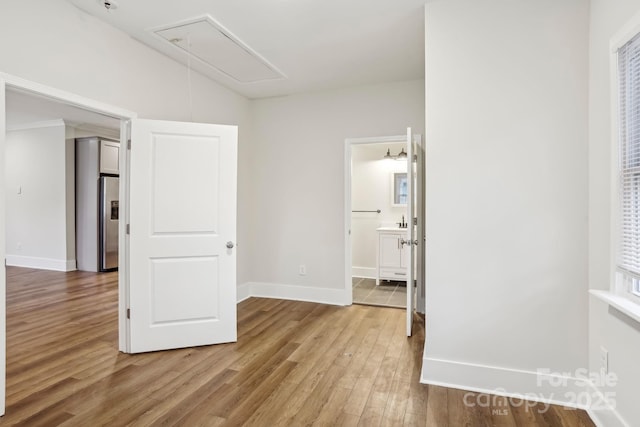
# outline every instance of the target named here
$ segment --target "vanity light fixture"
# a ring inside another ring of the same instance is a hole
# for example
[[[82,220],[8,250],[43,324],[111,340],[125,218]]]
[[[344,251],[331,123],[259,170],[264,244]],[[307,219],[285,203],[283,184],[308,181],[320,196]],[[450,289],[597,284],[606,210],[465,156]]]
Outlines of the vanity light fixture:
[[[390,150],[388,148],[386,153],[383,157],[383,159],[402,160],[406,160],[407,158],[407,154],[404,147],[403,147],[398,155],[391,155]]]

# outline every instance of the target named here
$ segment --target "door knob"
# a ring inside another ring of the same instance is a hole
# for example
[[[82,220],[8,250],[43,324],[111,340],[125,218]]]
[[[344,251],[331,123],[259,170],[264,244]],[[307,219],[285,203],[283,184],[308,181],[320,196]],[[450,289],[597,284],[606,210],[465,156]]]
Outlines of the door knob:
[[[234,243],[230,241],[229,240],[226,244],[226,246],[229,250],[230,249],[234,248]]]
[[[404,246],[405,245],[413,245],[417,246],[418,244],[418,240],[407,240],[401,239],[400,242],[400,244]]]

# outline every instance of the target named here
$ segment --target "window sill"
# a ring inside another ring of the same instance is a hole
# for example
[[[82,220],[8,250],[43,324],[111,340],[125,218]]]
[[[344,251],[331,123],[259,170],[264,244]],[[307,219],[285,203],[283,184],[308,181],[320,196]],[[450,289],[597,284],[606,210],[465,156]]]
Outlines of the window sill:
[[[640,324],[640,305],[621,296],[615,294],[609,291],[595,290],[590,290],[589,293],[599,299],[607,303],[611,306],[620,311]]]

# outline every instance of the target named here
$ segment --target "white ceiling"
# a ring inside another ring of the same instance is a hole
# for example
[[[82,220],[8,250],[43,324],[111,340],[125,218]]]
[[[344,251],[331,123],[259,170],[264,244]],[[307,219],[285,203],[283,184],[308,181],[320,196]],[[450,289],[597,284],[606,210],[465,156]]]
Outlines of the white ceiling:
[[[187,55],[184,50],[155,35],[151,30],[208,15],[248,47],[285,75],[282,79],[243,83],[234,80],[197,60],[191,60],[194,69],[249,98],[256,98],[327,89],[424,78],[424,0],[183,0],[170,2],[154,0],[115,0],[118,8],[107,11],[100,0],[69,0],[73,5],[124,31],[143,43],[182,63],[187,63]]]

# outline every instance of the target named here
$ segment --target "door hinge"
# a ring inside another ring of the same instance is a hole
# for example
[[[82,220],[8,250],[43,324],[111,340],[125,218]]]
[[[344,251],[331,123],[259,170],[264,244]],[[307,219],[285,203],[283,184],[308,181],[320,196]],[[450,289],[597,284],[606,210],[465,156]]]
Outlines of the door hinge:
[[[130,151],[131,147],[131,139],[128,139],[127,142],[127,149],[129,149]]]
[[[127,319],[130,319],[130,308],[127,308],[126,315],[127,315]]]
[[[419,218],[415,217],[413,219],[413,225],[416,226],[418,225],[418,219]]]
[[[130,224],[126,224],[126,234],[129,235],[130,235]]]

